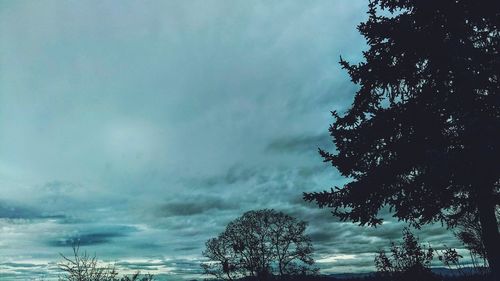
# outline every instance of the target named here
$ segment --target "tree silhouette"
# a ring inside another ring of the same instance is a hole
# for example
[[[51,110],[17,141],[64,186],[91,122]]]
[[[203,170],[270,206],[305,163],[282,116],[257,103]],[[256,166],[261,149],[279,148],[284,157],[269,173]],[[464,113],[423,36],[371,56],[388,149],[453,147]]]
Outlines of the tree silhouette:
[[[72,246],[73,255],[70,257],[60,254],[63,260],[58,263],[58,267],[64,273],[58,277],[58,281],[155,281],[153,275],[147,274],[141,276],[140,272],[137,272],[131,275],[124,275],[120,277],[114,265],[104,264],[98,260],[96,255],[91,256],[85,250],[82,254],[78,243],[74,243]]]
[[[483,261],[483,265],[487,265],[486,258],[486,253],[485,246],[481,237],[482,229],[477,213],[471,213],[466,215],[458,221],[453,223],[456,225],[454,234],[466,247],[470,253],[471,259],[474,265],[477,266],[478,259]],[[500,219],[500,209],[498,206],[495,213],[497,221]]]
[[[499,39],[500,5],[499,1],[446,0],[440,1],[374,0],[369,3],[369,19],[357,27],[367,41],[370,49],[363,53],[365,61],[353,65],[341,59],[341,65],[349,74],[353,82],[360,86],[350,110],[343,114],[332,112],[335,119],[329,130],[338,150],[334,153],[319,150],[325,162],[329,162],[351,181],[344,186],[319,193],[305,193],[304,199],[318,202],[320,207],[332,207],[335,216],[361,224],[377,225],[382,222],[377,213],[385,206],[389,206],[395,217],[409,222],[416,226],[437,221],[458,221],[467,214],[477,212],[482,228],[481,235],[490,267],[496,276],[500,276],[500,237],[494,208],[500,203],[500,148],[500,101],[498,77],[499,64],[498,49],[500,45]]]
[[[311,274],[317,271],[313,266],[314,262],[312,258],[313,249],[309,237],[305,235],[306,223],[283,213],[268,209],[247,212],[241,217],[236,219],[228,224],[224,232],[215,238],[209,239],[206,243],[206,249],[202,254],[210,260],[201,265],[205,273],[220,279],[234,280],[243,277],[254,277],[260,280],[266,280],[273,276],[277,275],[281,277]]]
[[[403,242],[399,244],[392,242],[390,248],[389,255],[383,250],[379,251],[377,256],[375,258],[375,266],[379,275],[389,277],[391,279],[411,281],[412,280],[418,281],[423,280],[430,280],[434,279],[430,269],[430,265],[434,255],[434,249],[430,247],[424,247],[420,245],[418,240],[408,228],[403,229]]]

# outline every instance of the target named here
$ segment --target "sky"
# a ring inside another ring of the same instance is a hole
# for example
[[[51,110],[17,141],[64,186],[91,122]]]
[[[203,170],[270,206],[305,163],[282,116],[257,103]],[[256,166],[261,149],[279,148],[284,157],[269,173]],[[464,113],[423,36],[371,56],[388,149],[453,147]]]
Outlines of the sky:
[[[205,241],[221,232],[227,223],[248,211],[267,208],[282,211],[308,222],[308,232],[315,248],[315,258],[323,273],[372,271],[375,252],[400,238],[404,224],[396,221],[387,214],[385,224],[375,229],[337,220],[330,213],[302,200],[302,191],[322,191],[347,182],[334,168],[322,162],[317,147],[335,151],[328,133],[332,110],[344,111],[348,108],[357,88],[338,64],[340,56],[352,62],[359,62],[366,43],[355,27],[366,18],[366,1],[323,0],[301,1],[74,1],[2,1],[0,5],[0,276],[2,280],[22,280],[43,276],[55,276],[60,253],[69,255],[72,241],[79,240],[81,248],[108,262],[114,262],[124,273],[138,270],[155,274],[161,280],[202,279],[200,265]],[[430,225],[416,232],[421,240],[436,245],[461,246],[442,225]]]

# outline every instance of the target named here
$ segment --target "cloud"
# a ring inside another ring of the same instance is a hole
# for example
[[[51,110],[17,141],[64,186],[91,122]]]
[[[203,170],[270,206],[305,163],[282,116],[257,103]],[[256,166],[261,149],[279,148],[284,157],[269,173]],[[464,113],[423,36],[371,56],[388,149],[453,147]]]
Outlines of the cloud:
[[[120,5],[99,1],[18,1],[2,2],[0,12],[0,59],[7,72],[0,74],[0,188],[2,195],[0,202],[0,260],[22,262],[19,257],[32,257],[25,267],[10,265],[0,269],[2,280],[22,279],[36,272],[50,269],[28,265],[54,263],[58,258],[55,252],[75,241],[96,252],[101,259],[127,261],[130,267],[156,268],[157,276],[166,280],[200,279],[198,263],[206,240],[222,231],[228,222],[252,209],[275,208],[307,222],[319,258],[352,253],[362,259],[360,266],[365,266],[371,253],[399,236],[403,224],[394,221],[374,230],[340,222],[330,212],[302,200],[302,192],[318,191],[341,185],[347,180],[318,156],[317,147],[335,150],[326,130],[332,121],[330,110],[346,110],[357,88],[338,64],[339,55],[352,62],[359,61],[366,46],[355,26],[367,17],[365,1],[150,1],[146,2],[124,1]],[[420,232],[421,240],[438,244],[442,240],[454,245],[449,235],[434,227]]]
[[[16,202],[12,202],[3,200],[0,200],[0,219],[28,220],[39,219],[52,219],[65,220],[66,216],[59,214],[48,214],[48,213],[28,205],[24,205]]]
[[[159,268],[168,266],[168,262],[167,261],[159,260],[146,260],[144,261],[122,261],[115,263],[115,265],[121,267],[134,270],[146,271],[146,272],[154,270],[156,270]]]
[[[26,262],[20,261],[22,262],[4,262],[0,263],[0,279],[5,280],[30,280],[33,278],[43,278],[50,275],[56,276],[58,270],[53,264],[45,262],[43,263],[34,263]]]
[[[40,267],[40,265],[39,264],[29,263],[21,263],[7,262],[3,262],[5,263],[1,263],[0,266],[5,267],[23,268],[29,267],[28,268],[36,267]]]
[[[199,250],[199,247],[197,246],[187,246],[185,247],[180,247],[175,249],[175,250],[180,252],[192,250]]]
[[[35,210],[31,208],[10,203],[4,201],[0,201],[0,218],[15,219],[35,219],[44,217],[40,214],[40,213]]]
[[[218,184],[231,185],[251,180],[255,180],[258,182],[263,182],[265,179],[262,174],[259,168],[253,167],[245,167],[240,165],[236,165],[229,168],[226,173],[222,176],[214,177],[210,178],[205,182],[209,185],[214,185]]]
[[[136,227],[127,226],[111,226],[103,227],[99,227],[100,231],[94,231],[92,232],[84,230],[85,231],[77,231],[64,236],[52,239],[46,242],[47,245],[53,247],[70,247],[74,245],[86,246],[103,244],[112,243],[115,238],[119,238],[128,236],[132,233],[137,231]]]
[[[318,148],[324,149],[331,150],[332,144],[331,137],[327,134],[319,134],[321,135],[309,136],[292,136],[279,138],[274,140],[267,146],[267,150],[272,152],[287,153],[316,152]]]
[[[138,270],[142,272],[148,272],[155,275],[155,277],[159,278],[166,277],[161,274],[175,275],[194,274],[200,274],[201,272],[200,264],[201,260],[199,259],[190,259],[174,258],[172,259],[141,260],[135,260],[121,261],[114,264],[119,268],[122,268],[136,271]]]
[[[222,197],[210,196],[211,195],[203,196],[197,195],[193,195],[185,198],[176,198],[164,204],[158,208],[157,213],[158,216],[166,217],[175,216],[190,216],[202,214],[207,212],[211,212],[223,210],[233,210],[238,208],[238,205],[236,203]]]
[[[79,244],[82,246],[94,245],[106,243],[110,242],[112,238],[123,237],[124,235],[120,233],[89,233],[85,234],[79,234],[48,242],[48,245],[55,247],[69,247],[73,245]]]

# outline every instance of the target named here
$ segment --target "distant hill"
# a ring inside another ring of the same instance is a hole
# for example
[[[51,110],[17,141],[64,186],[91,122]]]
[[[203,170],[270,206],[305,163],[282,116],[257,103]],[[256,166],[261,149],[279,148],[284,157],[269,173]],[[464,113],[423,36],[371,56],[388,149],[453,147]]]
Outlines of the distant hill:
[[[479,267],[481,268],[466,267],[459,270],[455,269],[451,269],[442,267],[438,267],[434,268],[431,268],[431,271],[436,274],[443,276],[455,276],[465,274],[470,275],[479,274],[483,273],[486,269],[486,268]]]
[[[361,281],[380,280],[375,278],[369,278],[371,277],[375,277],[375,272],[367,272],[365,273],[336,273],[325,275],[320,275],[312,277],[301,278],[299,277],[295,279],[287,279],[290,281],[329,281],[350,280],[354,281],[359,280]],[[437,275],[442,276],[443,280],[451,280],[455,281],[462,280],[468,280],[470,278],[462,276],[465,275],[470,276],[483,273],[484,268],[475,268],[469,267],[458,270],[441,267],[437,267],[430,270]],[[470,280],[481,280],[479,275],[471,278]],[[252,278],[243,278],[238,281],[248,281],[252,280]],[[460,276],[462,278],[455,279]]]
[[[443,267],[430,268],[432,272],[438,275],[445,276],[460,276],[465,274],[468,275],[480,274],[484,272],[486,268],[480,268],[466,267],[459,270],[455,269],[451,269]],[[359,279],[373,276],[376,272],[371,272],[367,273],[338,273],[334,274],[324,275],[323,276],[336,278],[337,279]]]
[[[326,275],[324,276],[331,277],[338,279],[353,279],[369,277],[374,275],[374,272],[369,272],[371,273],[338,273]]]

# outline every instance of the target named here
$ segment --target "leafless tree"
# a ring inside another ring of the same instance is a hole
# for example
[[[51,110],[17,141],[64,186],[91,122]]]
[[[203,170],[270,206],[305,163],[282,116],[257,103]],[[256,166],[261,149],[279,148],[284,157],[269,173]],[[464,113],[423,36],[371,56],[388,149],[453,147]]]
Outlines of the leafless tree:
[[[139,271],[130,276],[125,276],[119,277],[116,269],[114,265],[104,264],[99,261],[96,255],[89,255],[86,251],[80,252],[79,244],[73,244],[72,249],[73,255],[70,257],[60,254],[63,260],[58,265],[60,269],[64,272],[59,278],[59,281],[153,281],[154,279],[152,275],[148,274],[141,276]]]

